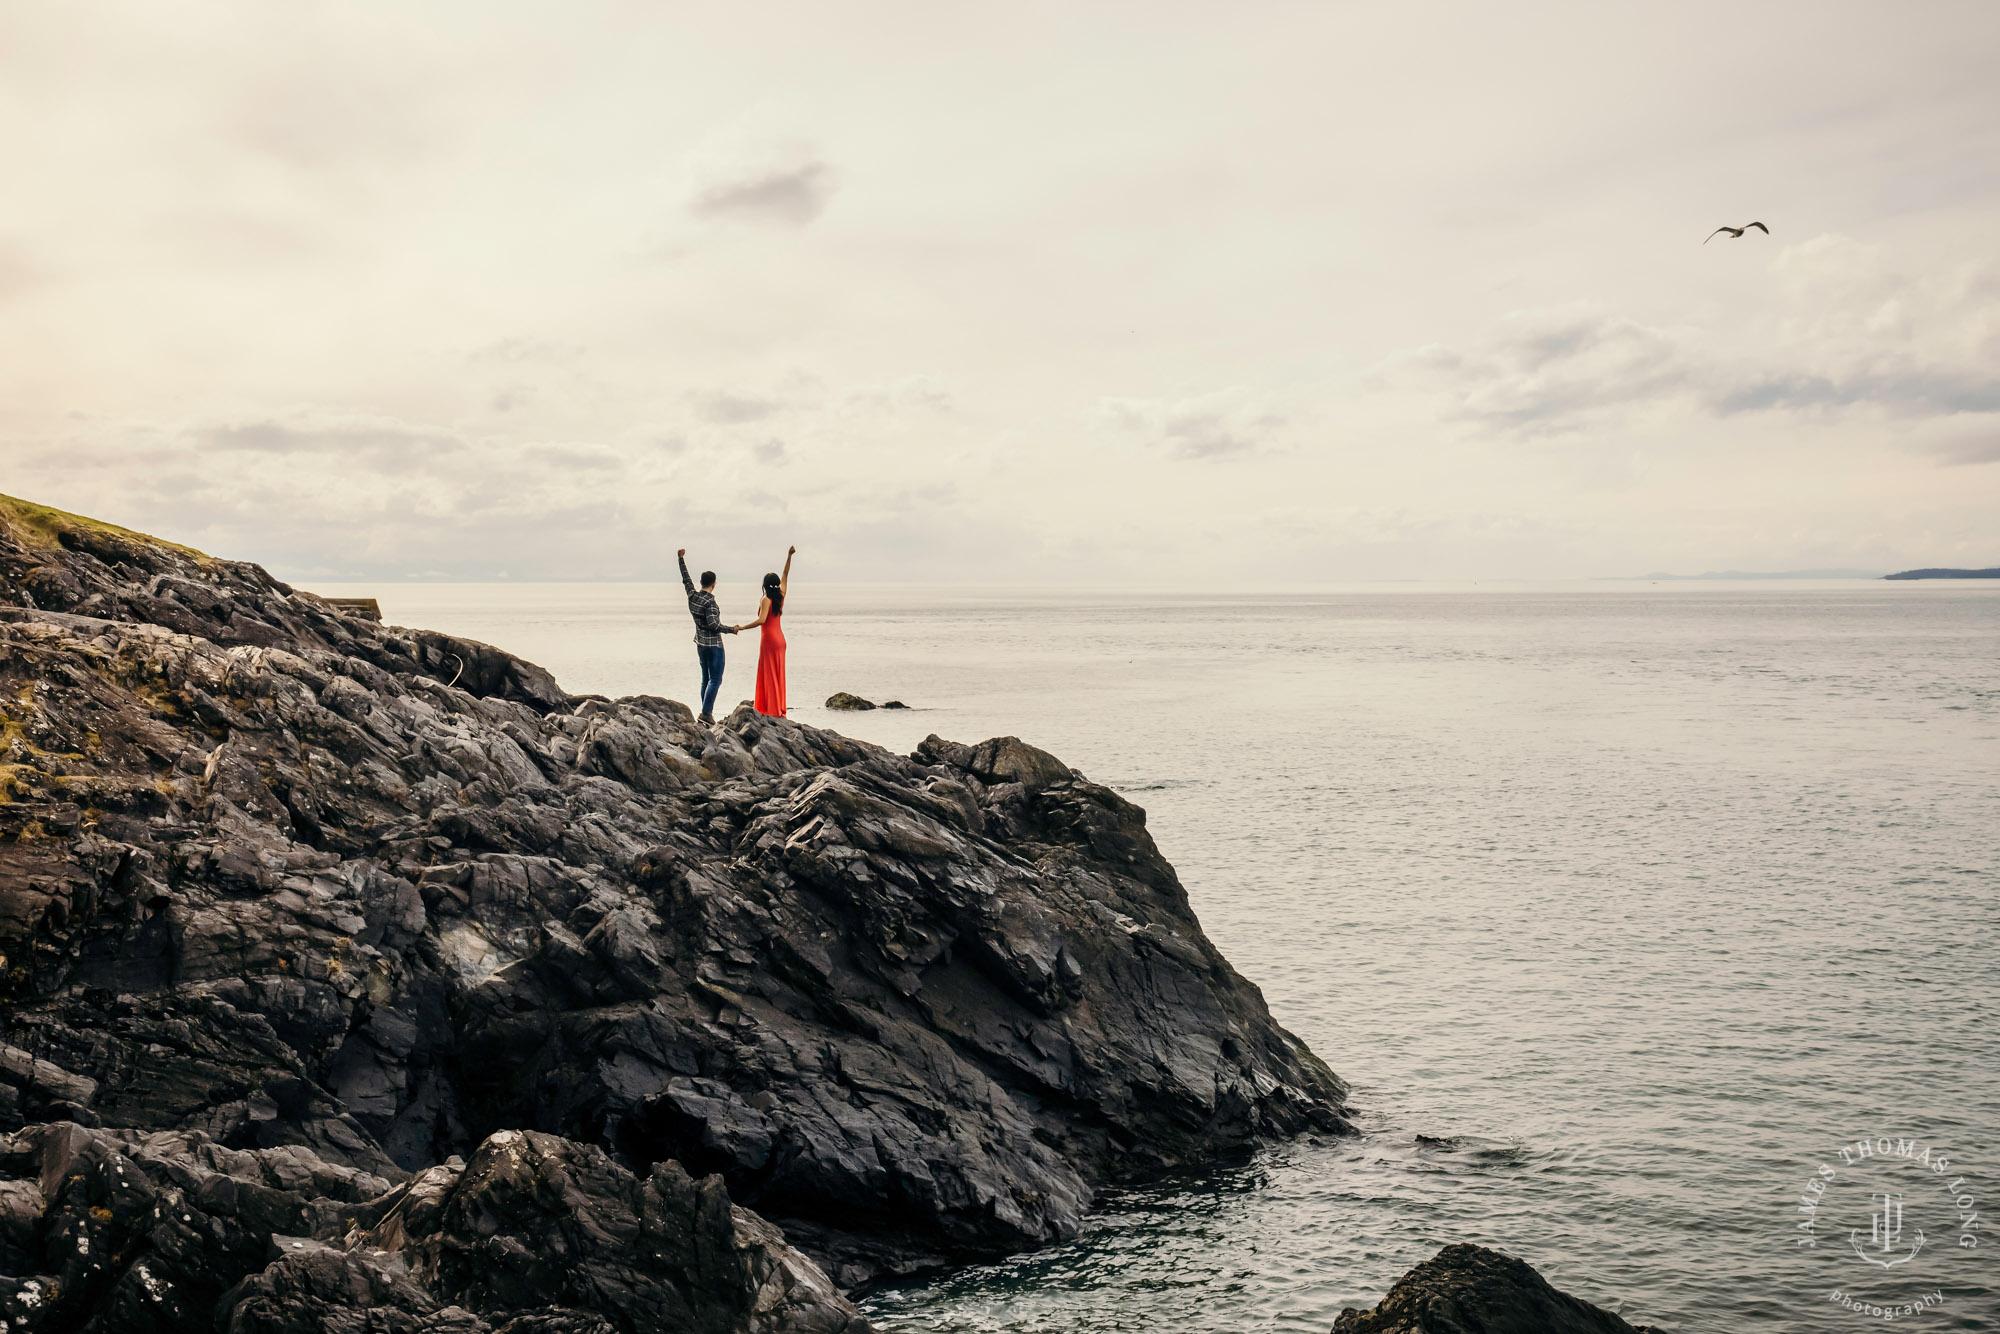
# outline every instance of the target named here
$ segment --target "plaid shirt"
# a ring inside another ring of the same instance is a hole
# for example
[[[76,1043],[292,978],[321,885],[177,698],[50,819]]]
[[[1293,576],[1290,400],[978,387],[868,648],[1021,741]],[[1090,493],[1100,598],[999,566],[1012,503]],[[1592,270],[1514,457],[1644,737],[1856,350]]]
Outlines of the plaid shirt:
[[[695,643],[700,646],[720,647],[720,635],[724,633],[735,634],[734,628],[721,626],[718,604],[712,594],[696,588],[689,574],[684,557],[679,559],[680,574],[687,593],[689,609],[696,623]]]

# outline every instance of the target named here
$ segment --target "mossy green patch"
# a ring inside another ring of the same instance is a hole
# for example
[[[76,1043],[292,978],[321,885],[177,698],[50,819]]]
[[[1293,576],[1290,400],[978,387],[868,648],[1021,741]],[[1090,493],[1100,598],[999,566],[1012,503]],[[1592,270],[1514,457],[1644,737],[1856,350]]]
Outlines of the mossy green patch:
[[[11,805],[18,798],[23,798],[38,795],[48,777],[45,772],[30,765],[10,763],[0,763],[0,805]]]
[[[168,549],[205,564],[212,564],[215,559],[196,549],[104,522],[6,495],[0,493],[0,520],[24,545],[46,548],[61,547],[61,535],[67,532],[102,534]]]

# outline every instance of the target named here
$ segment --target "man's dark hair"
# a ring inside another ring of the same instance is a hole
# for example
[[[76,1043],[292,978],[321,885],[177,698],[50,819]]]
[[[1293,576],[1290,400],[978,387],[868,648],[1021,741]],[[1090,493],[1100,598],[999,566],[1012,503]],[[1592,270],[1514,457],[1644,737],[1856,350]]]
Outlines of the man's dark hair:
[[[700,586],[704,589],[712,588],[716,581],[716,574],[712,571],[704,571],[700,576]]]

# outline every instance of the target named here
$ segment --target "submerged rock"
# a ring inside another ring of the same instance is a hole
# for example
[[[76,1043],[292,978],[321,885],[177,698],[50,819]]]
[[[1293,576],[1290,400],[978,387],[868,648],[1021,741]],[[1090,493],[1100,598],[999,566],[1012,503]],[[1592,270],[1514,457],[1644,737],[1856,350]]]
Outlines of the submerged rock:
[[[1015,737],[966,746],[932,737],[910,757],[742,707],[711,729],[673,700],[569,696],[542,670],[482,643],[350,618],[260,570],[0,498],[0,631],[0,1131],[57,1122],[281,1157],[311,1179],[368,1180],[339,1198],[317,1185],[256,1225],[313,1243],[275,1260],[242,1240],[202,1283],[283,1267],[240,1293],[232,1320],[279,1320],[314,1303],[405,1302],[404,1282],[475,1322],[524,1300],[532,1285],[498,1288],[516,1253],[562,1237],[564,1302],[619,1329],[631,1275],[592,1280],[588,1253],[648,1224],[649,1194],[697,1177],[707,1219],[725,1198],[770,1220],[844,1286],[1073,1237],[1098,1187],[1212,1160],[1303,1129],[1344,1130],[1342,1082],[1270,1016],[1260,995],[1210,945],[1134,805]],[[592,1185],[579,1197],[480,1196],[486,1252],[387,1238],[359,1207],[392,1188],[431,1191],[455,1156],[478,1168],[502,1132],[540,1132],[512,1143]],[[778,1268],[794,1265],[748,1214],[733,1227]],[[522,1315],[520,1329],[595,1329],[583,1315]],[[355,1205],[346,1231],[327,1224],[315,1199]],[[30,1249],[51,1243],[11,1195]]]
[[[1485,1247],[1461,1243],[1448,1246],[1398,1280],[1380,1304],[1371,1310],[1346,1309],[1333,1325],[1333,1334],[1661,1334],[1651,1326],[1633,1326],[1617,1315],[1555,1289],[1527,1263]]]

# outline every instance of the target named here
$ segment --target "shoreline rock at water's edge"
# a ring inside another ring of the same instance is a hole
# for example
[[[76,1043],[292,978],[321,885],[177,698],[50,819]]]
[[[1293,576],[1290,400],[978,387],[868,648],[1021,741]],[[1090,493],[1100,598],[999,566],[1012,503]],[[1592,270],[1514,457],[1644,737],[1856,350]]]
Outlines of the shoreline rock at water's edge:
[[[1662,1334],[1652,1326],[1633,1326],[1619,1316],[1554,1288],[1529,1264],[1504,1253],[1473,1244],[1459,1243],[1447,1246],[1400,1278],[1374,1309],[1347,1308],[1335,1322],[1331,1334],[1563,1334]]]

